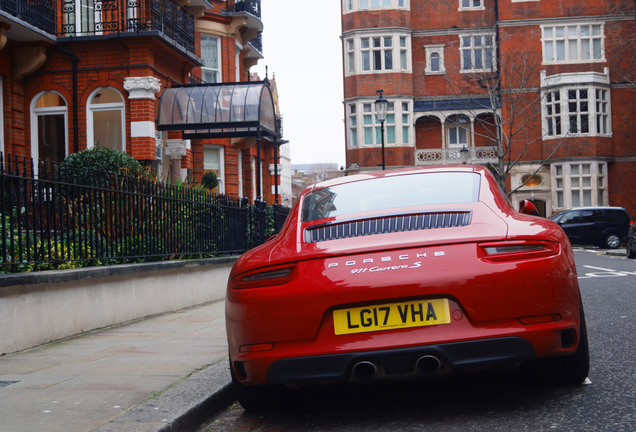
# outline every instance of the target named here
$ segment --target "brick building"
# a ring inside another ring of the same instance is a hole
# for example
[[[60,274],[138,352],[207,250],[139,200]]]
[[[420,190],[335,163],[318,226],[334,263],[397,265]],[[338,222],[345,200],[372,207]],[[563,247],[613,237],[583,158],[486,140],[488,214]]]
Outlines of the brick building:
[[[206,171],[215,171],[219,180],[217,192],[254,199],[259,195],[271,203],[275,200],[272,192],[273,178],[267,171],[273,161],[273,147],[276,141],[235,134],[231,137],[213,135],[188,139],[181,130],[164,131],[158,121],[158,108],[166,89],[197,84],[218,85],[250,81],[250,69],[262,57],[260,0],[137,0],[0,0],[0,130],[0,152],[39,160],[60,161],[71,153],[96,146],[106,147],[128,153],[164,178],[184,179],[188,176],[198,181]],[[223,90],[230,93],[233,85],[226,85]]]
[[[488,165],[505,185],[514,206],[524,199],[531,199],[545,216],[575,206],[600,205],[624,206],[636,216],[636,137],[633,132],[635,97],[635,2],[625,0],[602,2],[587,0],[546,1],[539,0],[342,0],[342,26],[346,155],[349,172],[380,168],[383,149],[387,167],[459,163],[464,153],[470,162]],[[383,136],[376,112],[377,90],[389,101]]]

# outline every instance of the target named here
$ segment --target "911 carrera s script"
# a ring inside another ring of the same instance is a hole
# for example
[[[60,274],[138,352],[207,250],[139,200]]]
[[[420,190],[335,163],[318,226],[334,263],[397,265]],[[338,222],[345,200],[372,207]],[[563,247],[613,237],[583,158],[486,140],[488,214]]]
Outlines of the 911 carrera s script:
[[[335,310],[333,315],[335,334],[339,335],[355,333],[378,331],[390,329],[407,328],[450,323],[450,313],[447,299],[434,299],[429,300],[387,304]]]
[[[363,257],[355,259],[349,259],[341,261],[337,260],[331,261],[326,264],[327,269],[343,268],[347,268],[351,275],[358,274],[373,273],[400,270],[415,269],[422,267],[423,260],[428,258],[430,254],[424,253],[412,253],[410,254],[402,254],[395,256],[390,255],[370,257]],[[445,251],[434,251],[430,256],[437,257],[441,257],[445,256]]]

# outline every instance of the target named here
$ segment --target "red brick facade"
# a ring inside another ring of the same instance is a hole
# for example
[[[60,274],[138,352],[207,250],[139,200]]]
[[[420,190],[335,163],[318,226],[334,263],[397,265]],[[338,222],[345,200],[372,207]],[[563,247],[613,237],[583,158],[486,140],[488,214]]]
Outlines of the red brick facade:
[[[590,205],[624,206],[636,218],[636,197],[633,192],[636,181],[636,139],[632,132],[636,102],[634,2],[623,0],[614,2],[578,1],[549,2],[544,0],[392,0],[388,1],[342,0],[342,38],[343,42],[346,155],[350,172],[378,168],[382,157],[380,125],[374,112],[378,89],[390,103],[384,137],[386,167],[460,163],[460,149],[469,149],[470,161],[490,166],[504,180],[514,206],[524,198],[537,202],[546,215],[571,207]],[[535,172],[540,182],[525,183]]]
[[[210,144],[222,150],[219,171],[224,174],[218,192],[255,198],[252,162],[256,155],[256,147],[250,139],[233,139],[183,140],[180,132],[158,132],[158,111],[163,89],[191,83],[191,77],[202,77],[201,35],[206,34],[219,40],[218,69],[223,82],[248,81],[250,68],[261,55],[249,42],[262,28],[261,20],[241,13],[225,13],[235,2],[211,0],[212,10],[204,0],[171,1],[191,28],[177,29],[171,34],[142,27],[131,27],[130,6],[123,0],[113,2],[117,9],[113,12],[92,12],[85,24],[80,2],[72,4],[78,8],[71,20],[59,0],[39,0],[37,7],[47,9],[55,26],[29,32],[23,29],[41,26],[38,22],[23,22],[21,17],[0,20],[0,73],[2,90],[1,123],[4,127],[0,142],[0,151],[9,154],[55,160],[95,145],[102,145],[124,151],[154,169],[165,178],[192,178],[199,182],[204,172],[204,148]],[[272,204],[271,180],[267,172],[273,153],[271,143],[264,141],[261,149],[262,197]],[[148,12],[163,2],[144,0],[137,3],[135,26],[147,25],[144,17],[157,18]],[[108,31],[99,26],[100,18],[104,23],[117,22],[123,31]],[[66,21],[78,24],[69,27]],[[242,153],[240,167],[238,152]]]

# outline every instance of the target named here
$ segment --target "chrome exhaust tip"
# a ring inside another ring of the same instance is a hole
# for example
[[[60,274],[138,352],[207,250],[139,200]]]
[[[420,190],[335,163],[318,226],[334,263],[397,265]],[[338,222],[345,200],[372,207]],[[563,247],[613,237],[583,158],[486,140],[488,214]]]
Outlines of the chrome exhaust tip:
[[[369,361],[360,361],[353,366],[352,370],[352,374],[355,378],[360,379],[370,379],[374,377],[377,373],[378,369],[376,365]]]
[[[416,367],[421,373],[430,374],[438,372],[441,368],[441,362],[438,357],[431,355],[424,355],[419,358],[416,362]]]

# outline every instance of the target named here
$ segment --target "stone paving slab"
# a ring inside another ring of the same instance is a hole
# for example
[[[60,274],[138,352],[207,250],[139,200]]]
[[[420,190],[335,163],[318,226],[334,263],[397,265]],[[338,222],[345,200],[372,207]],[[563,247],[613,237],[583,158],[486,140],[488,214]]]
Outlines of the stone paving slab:
[[[39,431],[56,432],[116,431],[121,432],[188,431],[187,427],[203,420],[229,402],[232,396],[227,358],[223,301],[219,301],[92,332],[25,351],[0,357],[0,430],[7,432]]]

